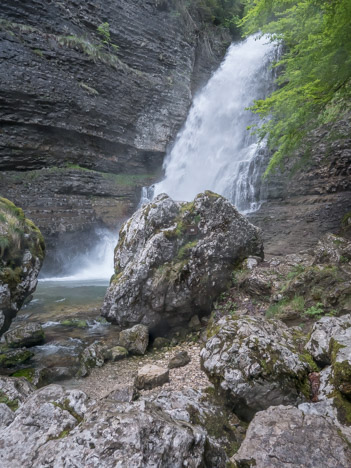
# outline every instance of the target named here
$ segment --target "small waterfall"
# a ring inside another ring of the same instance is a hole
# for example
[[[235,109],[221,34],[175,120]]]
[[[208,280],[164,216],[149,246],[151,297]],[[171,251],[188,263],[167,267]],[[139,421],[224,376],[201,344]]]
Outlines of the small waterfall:
[[[50,275],[39,279],[43,282],[50,281],[79,281],[77,282],[91,281],[108,282],[114,271],[114,249],[118,240],[118,234],[109,230],[100,228],[102,229],[97,229],[96,234],[99,240],[91,249],[72,258],[67,258],[67,269],[62,275],[58,276]]]
[[[195,98],[184,127],[178,135],[173,147],[164,160],[165,179],[154,186],[144,190],[141,203],[145,203],[163,191],[176,200],[192,200],[200,191],[211,190],[225,196],[243,212],[250,212],[259,208],[260,196],[260,177],[262,172],[255,162],[265,151],[265,142],[258,143],[257,138],[248,132],[247,127],[259,121],[258,117],[246,109],[256,99],[265,97],[273,85],[273,74],[270,65],[277,54],[277,45],[268,41],[265,37],[260,38],[253,36],[243,42],[231,45],[222,64],[203,89]]]

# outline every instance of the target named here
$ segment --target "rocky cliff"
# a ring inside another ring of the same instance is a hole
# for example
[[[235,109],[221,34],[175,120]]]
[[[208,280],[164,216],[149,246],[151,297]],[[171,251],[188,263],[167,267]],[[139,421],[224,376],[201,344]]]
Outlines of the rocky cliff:
[[[43,238],[37,227],[29,220],[25,218],[22,210],[6,199],[0,197],[0,337],[9,327],[12,320],[16,315],[26,298],[34,292],[36,288],[38,275],[44,258],[45,250],[45,246]]]
[[[297,252],[303,249],[314,247],[320,237],[328,232],[350,236],[351,192],[351,141],[350,136],[351,116],[346,116],[341,120],[331,125],[322,126],[310,136],[301,146],[298,152],[285,160],[283,165],[271,174],[264,181],[261,187],[261,196],[265,201],[258,212],[250,214],[249,218],[252,223],[262,228],[266,254],[278,255]]]
[[[116,220],[131,214],[140,196],[140,187],[151,182],[159,173],[166,147],[175,135],[185,118],[193,94],[205,81],[220,61],[230,40],[229,36],[218,28],[204,23],[194,9],[189,13],[185,2],[163,2],[158,0],[78,1],[6,0],[1,4],[0,35],[2,44],[0,70],[0,117],[1,133],[0,156],[0,192],[22,207],[27,215],[37,223],[47,240],[50,251],[60,237],[72,239],[72,234],[91,231],[98,225],[115,226]],[[100,33],[104,23],[107,28],[107,36]]]

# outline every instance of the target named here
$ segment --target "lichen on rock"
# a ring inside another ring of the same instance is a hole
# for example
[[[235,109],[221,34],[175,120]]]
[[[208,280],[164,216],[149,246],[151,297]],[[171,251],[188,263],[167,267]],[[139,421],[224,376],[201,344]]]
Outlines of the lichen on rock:
[[[238,452],[232,459],[237,468],[280,468],[285,466],[311,468],[321,467],[326,468],[348,468],[351,464],[351,451],[349,446],[330,419],[317,415],[306,414],[302,411],[291,406],[279,406],[270,408],[257,414],[248,429],[246,437]]]
[[[165,194],[161,194],[150,204],[142,207],[122,227],[118,244],[115,251],[115,274],[112,279],[103,304],[102,313],[107,319],[125,328],[140,323],[148,326],[156,335],[163,331],[178,325],[186,324],[195,313],[201,316],[210,312],[213,300],[228,286],[234,266],[250,255],[263,256],[263,248],[259,230],[249,223],[236,209],[233,205],[222,196],[207,191],[198,195],[192,203],[176,202]]]
[[[272,321],[247,316],[239,317],[226,316],[213,325],[209,334],[210,338],[201,352],[201,357],[203,369],[219,391],[225,395],[237,414],[247,420],[251,419],[256,412],[272,406],[283,404],[294,404],[304,401],[308,395],[304,395],[308,373],[311,369],[310,364],[298,351],[294,343],[293,337],[286,326],[278,320]]]

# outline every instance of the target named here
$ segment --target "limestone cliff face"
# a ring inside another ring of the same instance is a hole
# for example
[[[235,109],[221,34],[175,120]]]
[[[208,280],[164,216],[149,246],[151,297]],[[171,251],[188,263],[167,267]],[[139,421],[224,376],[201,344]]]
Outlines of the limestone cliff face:
[[[261,187],[262,196],[266,201],[256,213],[251,214],[249,218],[252,223],[262,228],[264,237],[265,253],[276,255],[296,252],[313,247],[324,233],[331,232],[346,235],[351,232],[349,222],[351,210],[351,141],[350,137],[351,117],[349,116],[332,125],[321,127],[311,135],[294,156],[284,161],[284,166],[273,173],[265,180]]]
[[[229,42],[229,36],[214,27],[204,25],[194,12],[190,15],[184,2],[162,2],[158,0],[75,0],[59,1],[27,0],[4,0],[1,5],[0,34],[1,46],[0,57],[0,117],[1,133],[0,156],[0,192],[21,206],[38,225],[47,239],[49,250],[55,236],[60,233],[85,231],[103,222],[108,225],[122,216],[129,215],[136,205],[141,186],[154,180],[162,164],[165,150],[185,119],[194,92],[203,84],[220,61]],[[104,44],[97,27],[108,22],[110,35],[109,44]],[[126,174],[134,176],[105,179],[101,173]]]

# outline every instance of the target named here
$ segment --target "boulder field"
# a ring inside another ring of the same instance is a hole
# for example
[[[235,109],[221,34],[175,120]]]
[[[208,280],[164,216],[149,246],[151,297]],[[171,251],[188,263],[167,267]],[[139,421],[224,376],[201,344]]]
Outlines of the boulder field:
[[[6,466],[58,468],[68,466],[159,468],[188,467],[215,468],[349,468],[351,464],[351,315],[350,311],[351,241],[327,233],[311,251],[264,260],[260,230],[252,225],[225,199],[211,192],[197,195],[193,203],[176,202],[164,194],[138,210],[122,228],[115,252],[115,272],[105,298],[103,312],[119,331],[113,342],[96,341],[82,351],[74,385],[47,385],[38,389],[22,377],[0,377],[0,462]],[[4,337],[12,353],[42,337],[39,327],[32,329],[11,329]]]

